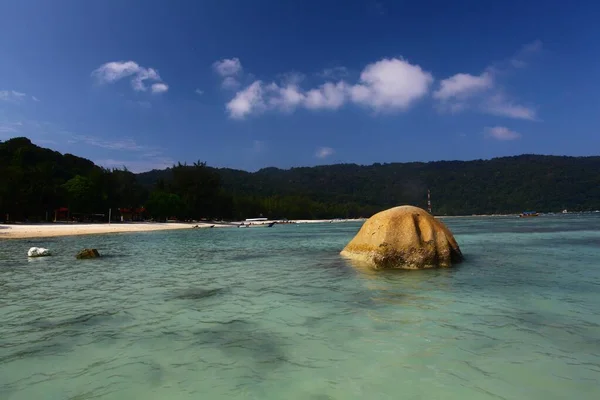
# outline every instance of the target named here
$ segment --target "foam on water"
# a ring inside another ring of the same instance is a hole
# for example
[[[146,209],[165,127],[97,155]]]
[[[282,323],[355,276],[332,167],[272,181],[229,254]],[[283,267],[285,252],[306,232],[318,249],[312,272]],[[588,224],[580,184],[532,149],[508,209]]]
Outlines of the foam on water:
[[[535,399],[600,399],[600,218],[560,216],[521,220],[516,218],[446,219],[468,260],[454,270],[371,273],[355,270],[337,254],[359,228],[359,224],[288,225],[265,229],[215,229],[10,241],[0,241],[0,398],[13,400],[48,399],[209,399],[230,398],[265,399]],[[52,248],[54,257],[27,260],[26,249],[38,245]],[[106,257],[94,260],[75,260],[76,251],[86,247],[96,248]]]

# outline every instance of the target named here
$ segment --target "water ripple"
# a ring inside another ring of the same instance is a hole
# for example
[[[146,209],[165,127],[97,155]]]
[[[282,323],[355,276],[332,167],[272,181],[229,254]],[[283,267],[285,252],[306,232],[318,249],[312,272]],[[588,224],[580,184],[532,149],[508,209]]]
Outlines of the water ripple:
[[[419,398],[527,399],[600,398],[600,293],[597,289],[600,284],[600,219],[559,217],[524,221],[517,219],[446,219],[468,257],[467,262],[453,270],[372,273],[355,269],[337,254],[358,229],[359,224],[332,224],[278,227],[262,230],[200,230],[0,242],[0,398],[9,400],[50,399],[190,399],[194,398],[295,399],[374,399]],[[53,248],[54,257],[29,262],[25,256],[27,248],[36,245]],[[106,258],[84,262],[73,259],[76,250],[95,246]]]

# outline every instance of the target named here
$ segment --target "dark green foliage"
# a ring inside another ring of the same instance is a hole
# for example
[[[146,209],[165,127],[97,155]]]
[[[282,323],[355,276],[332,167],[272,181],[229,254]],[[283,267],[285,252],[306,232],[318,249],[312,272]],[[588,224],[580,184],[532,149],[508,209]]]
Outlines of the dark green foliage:
[[[462,215],[496,213],[517,213],[528,209],[543,212],[556,212],[564,209],[585,211],[600,209],[600,157],[572,157],[524,155],[488,160],[377,164],[366,166],[351,164],[286,169],[268,168],[252,173],[230,169],[218,169],[224,190],[234,196],[234,210],[243,210],[242,215],[268,215],[273,217],[302,218],[320,218],[368,216],[379,210],[404,204],[427,208],[427,189],[431,190],[434,213],[440,215]],[[138,175],[141,182],[152,182],[155,176],[170,180],[170,170],[150,172]]]
[[[497,213],[513,213],[525,211],[600,210],[600,157],[562,157],[529,155],[463,162],[451,161],[424,163],[398,163],[363,166],[348,164],[288,169],[266,168],[254,173],[230,169],[214,169],[200,162],[189,165],[178,164],[168,169],[135,174],[125,170],[109,170],[96,166],[89,160],[35,146],[27,138],[15,138],[0,144],[0,221],[9,213],[11,220],[44,220],[48,214],[51,220],[55,209],[68,206],[72,213],[107,213],[108,209],[146,207],[150,216],[162,220],[173,217],[181,219],[239,219],[262,216],[276,219],[331,218],[367,217],[380,210],[405,203],[426,208],[427,189],[431,189],[434,213],[442,215]]]
[[[152,215],[156,220],[163,221],[169,218],[175,218],[181,214],[184,208],[184,204],[179,196],[175,194],[166,192],[160,190],[156,190],[151,193],[147,202],[146,207],[150,215]]]
[[[37,221],[52,220],[56,209],[68,206],[71,215],[91,213],[108,213],[108,208],[131,207],[144,203],[147,195],[144,188],[137,184],[135,175],[127,171],[114,170],[110,171],[97,166],[91,161],[68,154],[63,155],[57,152],[35,146],[26,138],[16,138],[0,143],[0,220],[6,219],[7,213],[11,221]]]

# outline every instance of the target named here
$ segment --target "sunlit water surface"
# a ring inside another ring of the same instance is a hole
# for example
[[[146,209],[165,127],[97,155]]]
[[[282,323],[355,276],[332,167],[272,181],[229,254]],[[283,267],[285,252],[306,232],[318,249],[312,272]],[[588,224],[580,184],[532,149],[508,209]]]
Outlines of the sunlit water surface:
[[[21,400],[48,399],[390,399],[600,399],[600,217],[555,216],[526,219],[510,218],[446,219],[468,259],[456,269],[371,274],[356,270],[337,254],[361,226],[355,223],[276,226],[270,229],[212,229],[28,240],[0,241],[0,399]],[[76,260],[73,255],[83,247],[95,247],[106,257],[96,260]],[[26,253],[30,246],[48,247],[56,254],[50,258],[27,260]]]

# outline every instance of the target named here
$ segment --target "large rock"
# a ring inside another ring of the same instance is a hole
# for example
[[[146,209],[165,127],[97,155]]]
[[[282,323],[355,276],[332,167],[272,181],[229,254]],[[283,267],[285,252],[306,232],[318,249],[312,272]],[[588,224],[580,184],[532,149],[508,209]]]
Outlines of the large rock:
[[[76,256],[77,259],[88,259],[101,257],[97,249],[82,249]]]
[[[417,269],[441,267],[449,267],[463,259],[460,249],[452,234],[446,226],[423,209],[411,206],[400,206],[377,213],[365,222],[357,234],[341,253],[344,256],[368,265],[377,269]]]
[[[51,254],[49,250],[49,249],[44,248],[32,247],[28,250],[28,257],[39,257],[50,256]]]

